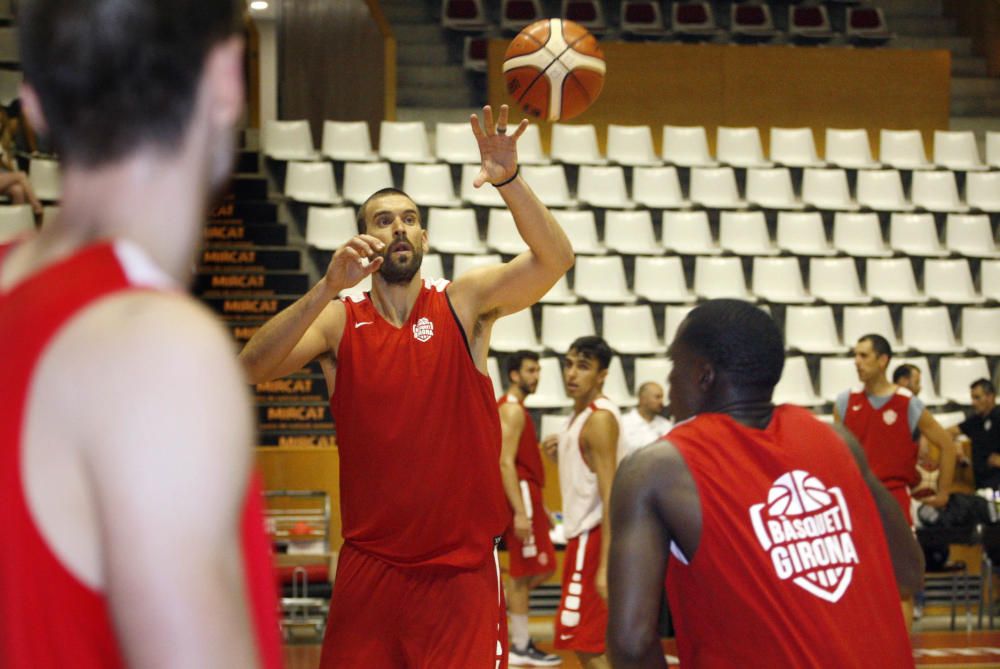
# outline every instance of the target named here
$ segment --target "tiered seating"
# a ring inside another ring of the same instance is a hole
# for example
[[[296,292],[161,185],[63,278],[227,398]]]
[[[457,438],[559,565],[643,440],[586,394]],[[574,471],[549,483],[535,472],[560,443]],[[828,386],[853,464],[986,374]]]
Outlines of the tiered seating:
[[[919,359],[926,368],[930,403],[966,402],[965,393],[938,394],[938,374],[974,354],[992,371],[1000,355],[1000,250],[996,242],[997,169],[966,150],[971,134],[941,134],[928,158],[920,132],[883,131],[879,161],[874,160],[867,130],[830,128],[825,132],[825,151],[818,150],[812,130],[803,128],[718,128],[713,154],[705,127],[611,126],[603,155],[593,126],[564,126],[562,142],[549,157],[536,142],[525,151],[539,164],[523,164],[522,173],[564,228],[577,251],[577,265],[536,307],[505,319],[495,328],[493,349],[499,354],[522,347],[560,356],[573,338],[590,332],[606,335],[619,355],[624,384],[620,400],[630,402],[642,374],[658,368],[678,322],[695,301],[715,297],[735,297],[762,303],[784,329],[792,356],[779,395],[827,411],[834,382],[842,389],[857,383],[848,350],[862,333],[884,333],[903,357]],[[403,185],[424,209],[432,250],[425,273],[455,277],[481,263],[497,262],[527,249],[495,187],[471,188],[479,167],[464,127],[441,125],[433,145],[419,123],[416,145],[435,148],[411,153],[416,161],[391,167],[402,147],[386,148],[379,161],[348,162],[334,172],[343,175],[342,197],[355,205],[380,186]],[[352,230],[354,208],[332,208],[325,217],[311,212],[308,239],[318,248],[331,249]],[[540,408],[563,408],[566,397],[553,391],[532,400]],[[434,176],[435,188],[417,188],[417,175]],[[658,155],[652,141],[654,131],[663,139]],[[326,236],[311,229],[316,225],[330,225]],[[325,218],[340,220],[338,233]]]

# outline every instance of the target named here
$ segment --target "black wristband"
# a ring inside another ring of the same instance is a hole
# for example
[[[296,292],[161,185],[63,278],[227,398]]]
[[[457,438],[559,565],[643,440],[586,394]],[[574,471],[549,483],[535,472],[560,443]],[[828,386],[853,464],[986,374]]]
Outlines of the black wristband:
[[[492,184],[497,188],[502,187],[512,182],[518,177],[519,173],[519,166],[517,166],[514,173],[511,177],[506,180],[502,182],[497,184]]]

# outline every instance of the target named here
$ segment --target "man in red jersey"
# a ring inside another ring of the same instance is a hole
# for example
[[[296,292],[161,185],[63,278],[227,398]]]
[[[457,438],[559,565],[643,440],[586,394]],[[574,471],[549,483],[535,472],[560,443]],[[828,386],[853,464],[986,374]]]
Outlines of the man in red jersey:
[[[564,529],[568,542],[565,553],[561,600],[556,619],[555,644],[557,648],[573,650],[584,669],[608,669],[605,641],[608,619],[607,598],[607,570],[611,531],[609,521],[611,486],[618,461],[627,450],[619,410],[602,392],[613,351],[601,337],[585,336],[577,339],[571,344],[564,363],[564,377],[567,393],[574,401],[573,412],[562,431],[554,439],[546,437],[546,452],[558,459]]]
[[[919,390],[919,375],[916,388],[909,389],[889,381],[887,371],[892,355],[891,345],[878,333],[861,336],[854,348],[855,365],[862,387],[845,391],[835,400],[833,413],[836,421],[842,423],[859,441],[875,474],[896,498],[906,517],[910,522],[910,499],[908,487],[916,468],[920,435],[940,448],[938,494],[924,499],[924,503],[937,507],[946,506],[953,481],[957,450],[949,434],[935,419],[916,395]]]
[[[157,2],[34,0],[20,4],[20,48],[25,80],[21,97],[32,125],[53,140],[62,164],[62,199],[59,217],[36,236],[0,250],[0,524],[6,547],[0,555],[0,666],[39,669],[138,667],[279,667],[281,662],[272,571],[258,492],[251,478],[253,426],[245,382],[227,333],[206,309],[184,294],[210,195],[227,179],[234,151],[234,128],[244,109],[241,3],[230,0],[164,0]]]
[[[502,106],[496,126],[490,106],[484,108],[484,128],[475,115],[470,121],[482,155],[482,167],[474,185],[496,187],[510,210],[528,250],[507,263],[480,268],[449,282],[422,280],[419,265],[429,242],[416,204],[402,192],[390,188],[376,193],[358,209],[359,234],[335,252],[323,279],[295,303],[263,325],[240,354],[252,379],[257,382],[288,375],[318,357],[326,376],[339,447],[341,507],[345,543],[340,554],[321,662],[322,667],[474,669],[506,665],[506,623],[494,546],[511,519],[498,470],[502,434],[493,389],[485,367],[494,320],[534,304],[573,265],[573,250],[562,230],[519,175],[515,146],[528,121],[507,135],[508,109]],[[336,296],[371,275],[372,292],[339,301]]]
[[[870,471],[862,451],[846,430],[834,431],[797,406],[772,404],[771,397],[784,365],[784,343],[775,322],[752,304],[734,300],[712,300],[694,309],[680,326],[669,350],[673,365],[669,380],[670,410],[679,422],[664,439],[631,455],[621,465],[613,487],[612,524],[614,528],[609,575],[609,649],[615,669],[667,667],[655,627],[665,578],[682,667],[863,667],[874,661],[886,668],[913,667],[912,652],[898,604],[898,593],[919,589],[923,571],[922,554],[896,502]]]
[[[562,663],[558,656],[544,653],[535,647],[528,629],[529,599],[531,590],[544,582],[553,575],[555,568],[555,551],[549,536],[550,522],[543,504],[542,493],[545,478],[534,421],[524,406],[525,398],[536,390],[539,379],[539,356],[535,352],[523,350],[510,354],[505,363],[509,385],[506,393],[498,402],[502,436],[500,468],[504,491],[513,513],[512,523],[503,534],[509,557],[509,576],[507,597],[512,645],[509,654],[510,666],[557,666]]]

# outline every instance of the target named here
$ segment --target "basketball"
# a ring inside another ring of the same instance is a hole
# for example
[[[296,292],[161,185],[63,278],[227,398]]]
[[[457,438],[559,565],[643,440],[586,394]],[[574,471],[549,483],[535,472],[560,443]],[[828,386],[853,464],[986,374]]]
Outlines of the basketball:
[[[597,41],[591,33],[575,22],[559,19],[543,19],[524,28],[511,42],[505,54],[503,70],[508,92],[528,115],[552,121],[571,119],[584,112],[598,97],[603,87],[606,66],[603,53]]]
[[[832,500],[825,486],[815,477],[801,470],[797,470],[779,477],[774,483],[768,494],[768,511],[771,516],[787,515],[792,516],[815,511],[831,503]]]

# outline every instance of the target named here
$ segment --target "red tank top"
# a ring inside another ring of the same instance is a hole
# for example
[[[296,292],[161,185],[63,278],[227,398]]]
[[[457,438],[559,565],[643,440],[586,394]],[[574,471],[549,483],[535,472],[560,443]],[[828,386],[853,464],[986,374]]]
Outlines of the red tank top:
[[[524,407],[523,403],[508,395],[503,395],[497,403],[498,407],[509,402],[516,402],[523,411],[525,419],[524,425],[520,438],[515,463],[519,479],[532,482],[540,487],[544,487],[544,470],[537,438],[537,430],[531,415]]]
[[[490,558],[495,540],[510,522],[511,513],[502,488],[499,470],[501,435],[492,382],[473,363],[464,334],[445,292],[446,281],[424,281],[407,323],[396,329],[377,312],[369,295],[345,300],[346,319],[337,357],[336,386],[330,401],[339,446],[341,507],[344,539],[355,547],[389,563],[403,566],[444,565],[462,568],[478,567]]]
[[[699,493],[702,518],[701,542],[688,565],[672,545],[666,582],[682,667],[869,667],[875,660],[882,669],[914,666],[887,546],[877,508],[850,453],[833,431],[799,407],[784,405],[776,408],[767,430],[749,429],[723,414],[704,414],[676,426],[667,437],[683,455]]]
[[[48,345],[67,322],[101,298],[120,291],[149,289],[131,278],[117,245],[102,242],[84,249],[22,281],[9,292],[0,292],[0,376],[5,381],[0,384],[0,530],[7,548],[0,553],[0,667],[43,669],[106,669],[125,666],[104,594],[79,581],[50,549],[32,518],[21,480],[21,429],[27,414],[28,391],[36,368]],[[248,591],[263,666],[274,669],[281,666],[281,646],[277,632],[276,603],[268,544],[263,525],[259,488],[255,478],[249,487],[243,514],[242,535]],[[7,248],[0,247],[0,263]]]
[[[870,466],[875,475],[891,490],[906,488],[915,471],[918,452],[918,446],[909,427],[908,413],[911,394],[908,390],[899,388],[881,409],[874,409],[864,390],[850,393],[842,422],[858,439],[866,454]]]

